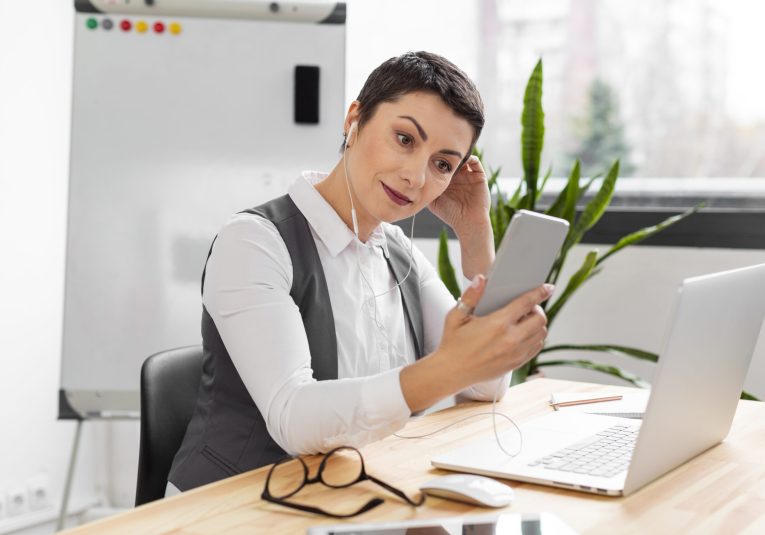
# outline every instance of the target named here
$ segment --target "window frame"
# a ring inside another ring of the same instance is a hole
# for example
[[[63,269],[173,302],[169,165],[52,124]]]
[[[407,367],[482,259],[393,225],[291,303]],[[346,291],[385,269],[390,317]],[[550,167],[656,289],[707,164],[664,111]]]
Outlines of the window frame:
[[[581,242],[585,244],[614,244],[625,235],[656,224],[703,202],[707,205],[697,212],[636,245],[738,249],[765,249],[765,179],[754,178],[738,179],[644,179],[622,178],[617,184],[617,189],[609,206],[596,225],[585,234]],[[437,239],[442,229],[446,228],[451,239],[457,238],[446,225],[428,210],[424,210],[419,214],[415,227],[415,238]],[[550,179],[539,204],[540,208],[549,206],[565,183],[565,179]],[[511,194],[519,179],[500,179],[499,184],[503,194]],[[411,218],[396,223],[408,232],[411,227]],[[592,197],[591,193],[583,199],[577,212]],[[590,189],[597,192],[597,181]]]

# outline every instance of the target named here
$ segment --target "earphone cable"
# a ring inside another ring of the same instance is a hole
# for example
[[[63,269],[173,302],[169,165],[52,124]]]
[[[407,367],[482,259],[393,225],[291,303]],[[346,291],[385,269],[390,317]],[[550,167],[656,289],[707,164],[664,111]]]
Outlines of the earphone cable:
[[[467,416],[428,433],[417,435],[401,435],[393,432],[393,436],[403,439],[417,439],[430,437],[464,421],[480,416],[492,416],[492,423],[493,433],[498,446],[508,457],[515,457],[521,453],[523,448],[523,435],[521,429],[513,419],[508,415],[496,410],[496,404],[499,391],[502,385],[501,379],[496,388],[492,404],[492,411],[479,413]],[[517,451],[510,453],[503,445],[497,429],[496,416],[501,416],[511,423],[518,433],[519,439],[519,445]]]
[[[396,437],[404,439],[423,438],[433,435],[461,422],[476,416],[491,415],[493,432],[498,445],[502,452],[511,457],[515,457],[522,451],[523,443],[523,436],[519,427],[512,418],[503,413],[497,413],[496,408],[497,397],[502,384],[500,379],[494,393],[491,413],[482,413],[466,417],[425,435],[413,436],[404,436],[393,433]],[[366,277],[359,261],[358,244],[356,244],[356,261],[361,277],[369,289],[374,308],[374,322],[380,332],[399,357],[406,357],[387,335],[385,327],[380,322],[378,315],[377,298],[387,294],[400,286],[410,275],[413,262],[413,233],[416,214],[413,215],[409,241],[409,268],[404,278],[386,291],[379,294],[375,294],[374,288]],[[514,453],[508,452],[502,444],[497,428],[496,419],[498,414],[511,422],[518,432],[519,436],[519,444],[518,451]],[[348,145],[346,140],[343,152],[343,163],[345,180],[351,206],[351,214],[354,234],[359,241],[358,224],[351,190],[347,164],[347,153]],[[348,132],[348,140],[355,127],[354,122]]]

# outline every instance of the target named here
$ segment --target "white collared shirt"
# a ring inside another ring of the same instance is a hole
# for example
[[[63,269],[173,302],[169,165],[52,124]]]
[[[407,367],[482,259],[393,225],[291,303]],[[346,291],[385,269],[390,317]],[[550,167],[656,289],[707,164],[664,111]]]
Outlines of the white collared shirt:
[[[292,266],[290,255],[276,227],[270,221],[252,214],[235,214],[220,231],[207,264],[203,301],[250,395],[263,416],[272,438],[290,454],[309,454],[327,451],[339,445],[361,446],[397,431],[411,415],[398,382],[401,368],[415,361],[414,344],[406,324],[400,290],[387,291],[397,284],[386,263],[387,245],[384,230],[379,226],[363,244],[313,186],[328,175],[306,171],[289,189],[290,197],[308,221],[324,271],[334,318],[338,352],[338,380],[316,381],[313,377],[308,341],[298,307],[291,298]],[[422,252],[412,246],[413,262],[419,275],[425,355],[435,350],[440,342],[445,315],[456,303]],[[497,380],[470,387],[463,394],[476,399],[491,400],[497,387]],[[410,242],[399,227],[382,223],[408,247]],[[509,380],[509,374],[501,379],[503,394]],[[375,303],[370,285],[378,296]]]

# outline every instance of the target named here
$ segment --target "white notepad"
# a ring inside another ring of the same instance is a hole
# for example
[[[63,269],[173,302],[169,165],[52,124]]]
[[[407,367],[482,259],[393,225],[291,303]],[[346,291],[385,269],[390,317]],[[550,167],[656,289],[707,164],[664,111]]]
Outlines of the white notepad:
[[[582,393],[560,392],[551,394],[550,403],[555,410],[587,413],[630,418],[642,418],[651,390],[640,390],[624,394],[616,392],[610,393]],[[565,406],[556,406],[557,403],[585,400],[595,397],[608,397],[614,395],[622,395],[622,400],[606,401]]]

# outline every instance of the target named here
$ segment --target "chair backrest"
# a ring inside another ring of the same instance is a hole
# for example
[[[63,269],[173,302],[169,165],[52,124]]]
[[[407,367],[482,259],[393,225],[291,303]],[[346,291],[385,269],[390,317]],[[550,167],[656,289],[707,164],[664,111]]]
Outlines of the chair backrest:
[[[140,386],[141,412],[140,445],[135,506],[164,498],[168,475],[174,458],[181,444],[195,407],[202,371],[203,351],[201,346],[189,346],[164,351],[148,357],[142,364]]]

